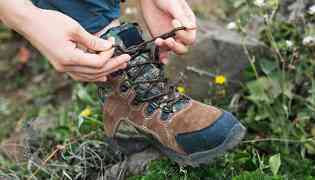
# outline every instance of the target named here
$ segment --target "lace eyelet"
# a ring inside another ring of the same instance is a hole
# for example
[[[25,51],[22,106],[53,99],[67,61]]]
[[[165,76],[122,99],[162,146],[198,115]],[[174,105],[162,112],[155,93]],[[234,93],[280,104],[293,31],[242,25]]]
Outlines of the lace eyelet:
[[[149,104],[148,104],[145,110],[145,115],[148,116],[152,116],[150,115],[154,114],[154,112],[156,112],[158,108],[155,104],[151,103]]]
[[[121,83],[119,87],[119,91],[124,94],[125,93],[129,92],[128,91],[131,87],[130,83],[127,81],[125,81]]]

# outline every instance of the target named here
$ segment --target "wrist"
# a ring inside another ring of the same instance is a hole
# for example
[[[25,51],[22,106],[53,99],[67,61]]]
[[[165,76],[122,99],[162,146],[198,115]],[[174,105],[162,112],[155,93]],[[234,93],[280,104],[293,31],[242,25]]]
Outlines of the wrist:
[[[3,22],[5,24],[10,28],[20,33],[23,33],[25,28],[29,25],[30,22],[34,20],[34,16],[35,18],[40,10],[40,9],[35,6],[29,1],[27,1],[29,0],[16,3],[18,2],[13,1],[5,3],[0,3],[1,8],[0,9],[0,18]]]

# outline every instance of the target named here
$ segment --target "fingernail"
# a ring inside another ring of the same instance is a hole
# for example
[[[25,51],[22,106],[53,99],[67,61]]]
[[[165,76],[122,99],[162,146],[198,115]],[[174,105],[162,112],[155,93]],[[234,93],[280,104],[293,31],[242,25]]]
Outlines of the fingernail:
[[[159,46],[163,45],[162,44],[162,39],[161,38],[157,38],[155,41],[155,44]]]
[[[102,49],[108,49],[112,47],[112,45],[113,45],[111,41],[103,40],[105,39],[100,39],[100,44]]]
[[[174,28],[177,28],[182,26],[181,22],[178,20],[176,19],[172,21],[172,24]]]
[[[112,42],[114,45],[115,43],[115,38],[113,37],[109,37],[108,40]]]
[[[131,56],[127,54],[123,54],[125,55],[121,55],[123,56],[121,57],[127,61],[129,61],[131,58]]]
[[[175,45],[175,40],[173,38],[169,38],[168,40],[167,38],[167,41],[169,45],[169,46],[174,47]]]
[[[174,47],[175,43],[174,45],[174,42],[171,41],[170,40],[168,45],[171,47]]]

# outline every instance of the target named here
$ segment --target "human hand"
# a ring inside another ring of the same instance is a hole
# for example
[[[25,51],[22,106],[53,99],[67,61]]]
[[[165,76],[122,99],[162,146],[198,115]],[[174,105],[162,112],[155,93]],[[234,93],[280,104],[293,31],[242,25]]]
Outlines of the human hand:
[[[161,46],[160,60],[164,63],[168,63],[168,55],[170,50],[180,55],[188,52],[188,47],[194,43],[196,36],[196,28],[197,28],[195,15],[190,8],[185,0],[171,0],[173,1],[165,0],[142,0],[141,3],[143,15],[149,29],[151,35],[155,37],[172,30],[175,28],[182,26],[186,27],[188,29],[185,31],[178,31],[175,38],[169,38],[165,40],[159,38],[155,41],[156,45]]]
[[[47,57],[49,61],[58,72],[67,73],[75,80],[89,82],[96,82],[106,81],[109,74],[127,66],[127,62],[130,60],[130,56],[126,54],[112,58],[114,51],[113,46],[113,40],[104,40],[92,35],[86,31],[73,19],[63,14],[56,11],[38,9],[34,14],[32,19],[21,29],[21,33],[37,48]],[[82,46],[90,51],[86,51],[78,47]],[[90,53],[91,51],[100,53]]]

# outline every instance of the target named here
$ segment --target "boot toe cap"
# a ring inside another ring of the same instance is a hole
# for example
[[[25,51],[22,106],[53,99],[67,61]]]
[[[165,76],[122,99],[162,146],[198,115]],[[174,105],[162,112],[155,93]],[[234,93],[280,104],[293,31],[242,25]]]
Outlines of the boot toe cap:
[[[183,149],[187,154],[191,154],[200,152],[204,152],[215,148],[223,144],[224,144],[225,139],[226,140],[228,136],[233,136],[233,134],[231,134],[232,130],[235,126],[240,125],[240,123],[231,113],[227,112],[223,112],[221,116],[213,123],[209,126],[205,128],[198,131],[187,133],[179,134],[175,137],[177,142]]]

